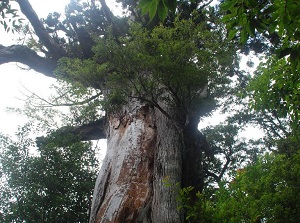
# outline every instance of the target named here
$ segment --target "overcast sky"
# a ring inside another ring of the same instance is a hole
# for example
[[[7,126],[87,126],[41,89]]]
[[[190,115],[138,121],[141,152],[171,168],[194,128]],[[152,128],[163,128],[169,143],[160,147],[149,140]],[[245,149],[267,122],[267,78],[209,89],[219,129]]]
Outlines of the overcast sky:
[[[12,135],[16,131],[18,126],[25,122],[24,117],[17,116],[16,114],[8,114],[6,111],[6,107],[18,107],[23,108],[24,103],[21,99],[25,98],[23,94],[28,92],[24,89],[26,88],[39,94],[43,96],[47,94],[47,90],[50,85],[54,80],[46,77],[31,70],[22,70],[26,67],[21,64],[13,63],[9,63],[0,65],[0,132]],[[33,7],[36,11],[39,17],[46,17],[49,12],[56,11],[64,11],[64,6],[70,0],[30,0]],[[7,46],[13,44],[17,44],[18,36],[11,33],[6,33],[1,25],[0,30],[0,44]]]

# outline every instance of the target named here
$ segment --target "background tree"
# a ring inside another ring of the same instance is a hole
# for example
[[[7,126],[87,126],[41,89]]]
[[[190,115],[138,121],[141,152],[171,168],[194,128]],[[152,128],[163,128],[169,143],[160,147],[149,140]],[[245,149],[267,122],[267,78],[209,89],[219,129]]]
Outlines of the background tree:
[[[248,222],[297,222],[299,218],[299,204],[298,200],[299,170],[298,166],[299,152],[291,157],[285,155],[271,154],[267,154],[263,156],[254,164],[248,166],[244,169],[238,172],[235,179],[227,187],[223,187],[216,193],[216,208],[214,211],[215,214],[213,222],[239,222],[243,221]]]
[[[260,64],[256,72],[256,75],[251,82],[253,96],[251,104],[255,110],[260,111],[267,109],[271,112],[274,111],[278,117],[288,118],[291,123],[290,127],[299,132],[299,60],[299,19],[299,1],[283,1],[279,0],[273,1],[265,1],[261,2],[257,1],[242,1],[229,0],[221,4],[221,9],[227,14],[222,18],[230,30],[229,38],[237,38],[242,43],[254,50],[262,52],[266,55],[265,62]]]
[[[255,73],[254,77],[249,77],[249,86],[243,90],[239,92],[246,106],[236,115],[230,119],[242,123],[258,123],[266,134],[264,144],[266,150],[272,151],[271,155],[267,154],[259,159],[255,159],[243,169],[237,172],[236,180],[228,185],[219,185],[220,189],[212,191],[207,197],[205,193],[199,195],[198,207],[188,205],[184,208],[191,210],[189,216],[197,216],[196,221],[200,221],[212,215],[214,216],[205,222],[297,222],[298,217],[296,213],[298,208],[297,201],[290,197],[294,193],[299,193],[290,189],[291,195],[283,189],[282,184],[287,188],[292,187],[299,184],[298,171],[294,164],[295,159],[297,159],[299,150],[299,102],[298,85],[299,81],[298,30],[298,13],[299,5],[298,1],[247,1],[229,0],[222,3],[221,8],[225,14],[222,19],[226,24],[229,31],[228,35],[233,41],[237,40],[241,45],[241,51],[247,54],[252,50],[257,53],[263,53],[265,57]],[[182,192],[185,198],[187,193]],[[229,140],[225,138],[224,143]],[[201,213],[199,216],[194,213]],[[280,215],[277,213],[285,213]]]
[[[90,143],[80,142],[77,136],[70,134],[52,134],[49,139],[39,138],[37,142],[38,147],[36,151],[34,141],[30,139],[32,124],[27,124],[20,128],[15,141],[1,135],[1,155],[0,159],[1,171],[1,222],[88,222],[88,212],[90,208],[92,191],[97,170],[98,163],[95,157],[95,151]]]
[[[23,19],[19,17],[18,12],[18,10],[14,9],[13,8],[9,2],[9,0],[2,0],[0,3],[0,14],[1,18],[0,23],[7,32],[12,31],[14,34],[15,30],[19,29]]]

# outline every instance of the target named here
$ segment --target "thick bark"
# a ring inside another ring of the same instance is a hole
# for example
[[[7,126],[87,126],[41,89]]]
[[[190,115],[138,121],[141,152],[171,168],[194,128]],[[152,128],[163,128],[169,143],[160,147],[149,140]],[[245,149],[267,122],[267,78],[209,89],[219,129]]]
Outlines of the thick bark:
[[[184,144],[182,132],[174,125],[174,121],[169,118],[156,109],[156,114],[157,136],[157,142],[154,160],[155,164],[153,184],[153,190],[154,192],[152,204],[152,222],[171,223],[176,223],[183,222],[182,216],[177,209],[178,205],[176,201],[176,196],[178,196],[179,188],[181,188],[182,170],[182,152],[184,149]],[[162,108],[170,114],[172,112],[166,107]]]
[[[93,201],[90,219],[90,223],[98,222],[145,222],[175,223],[182,222],[180,213],[177,211],[176,194],[176,183],[180,184],[181,178],[181,163],[182,139],[181,135],[170,120],[158,110],[150,106],[137,101],[133,101],[118,115],[111,115],[109,119],[108,142],[107,154],[97,179],[93,197]]]
[[[53,77],[54,78],[55,76],[53,72],[54,70],[57,66],[57,62],[54,60],[46,58],[40,56],[34,51],[25,46],[19,45],[15,45],[4,47],[6,46],[0,45],[0,65],[6,63],[13,62],[17,62],[22,63],[26,65],[32,69],[49,77]]]

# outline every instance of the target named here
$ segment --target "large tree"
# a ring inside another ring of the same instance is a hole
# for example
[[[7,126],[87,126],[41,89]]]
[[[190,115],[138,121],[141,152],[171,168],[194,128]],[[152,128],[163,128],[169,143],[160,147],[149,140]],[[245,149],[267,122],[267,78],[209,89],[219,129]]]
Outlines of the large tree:
[[[33,48],[21,45],[0,46],[0,64],[11,62],[20,62],[45,75],[65,81],[68,90],[60,93],[70,101],[64,104],[87,104],[85,111],[79,118],[77,126],[56,130],[65,133],[69,131],[84,140],[107,138],[107,153],[95,184],[91,213],[90,222],[185,222],[184,214],[178,211],[176,197],[179,187],[193,186],[199,191],[203,189],[207,175],[206,164],[214,157],[204,135],[198,130],[199,119],[208,114],[218,106],[218,98],[226,95],[230,82],[229,77],[235,75],[234,60],[235,51],[226,39],[226,31],[217,18],[217,12],[209,6],[210,1],[178,1],[177,9],[169,14],[166,10],[163,15],[154,15],[152,10],[149,16],[141,14],[141,10],[136,1],[120,1],[130,18],[119,18],[113,15],[104,0],[85,2],[72,1],[66,9],[66,17],[63,21],[57,13],[50,14],[47,19],[40,21],[28,0],[17,0],[21,11],[27,18],[37,37],[37,41],[31,40]],[[60,97],[54,103],[62,103]],[[160,22],[160,18],[166,18],[165,22]],[[39,54],[33,49],[38,49],[43,55]],[[98,111],[105,109],[105,115]]]

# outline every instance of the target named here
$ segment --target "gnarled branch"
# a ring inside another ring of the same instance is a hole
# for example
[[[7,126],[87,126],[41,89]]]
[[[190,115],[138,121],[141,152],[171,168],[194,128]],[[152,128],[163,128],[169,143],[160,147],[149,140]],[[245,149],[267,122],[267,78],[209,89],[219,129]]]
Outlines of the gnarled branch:
[[[15,45],[4,47],[6,46],[0,45],[0,64],[2,64],[12,62],[17,62],[22,63],[28,66],[32,69],[49,77],[51,77],[55,78],[55,75],[53,73],[54,70],[57,66],[57,62],[54,60],[47,58],[42,57],[40,56],[34,51],[25,46],[19,45]]]

